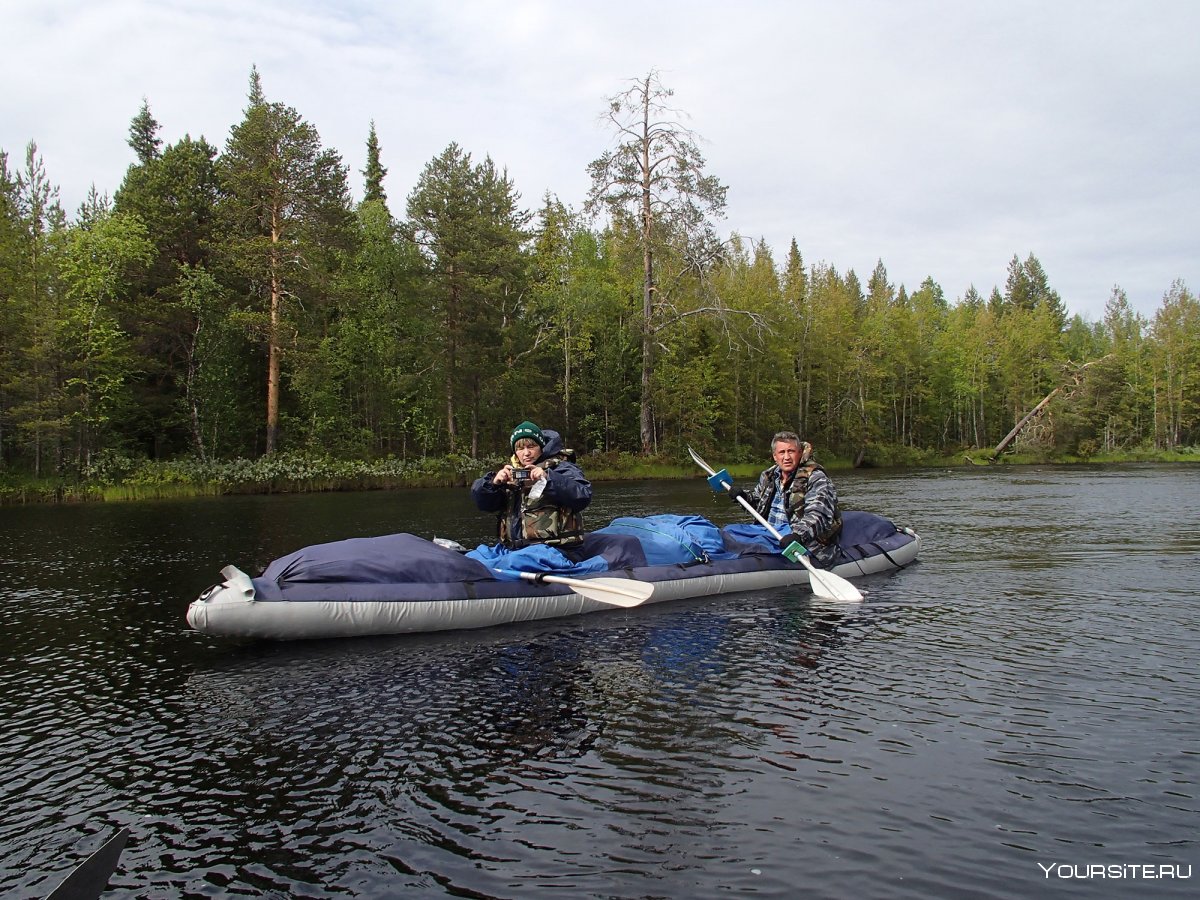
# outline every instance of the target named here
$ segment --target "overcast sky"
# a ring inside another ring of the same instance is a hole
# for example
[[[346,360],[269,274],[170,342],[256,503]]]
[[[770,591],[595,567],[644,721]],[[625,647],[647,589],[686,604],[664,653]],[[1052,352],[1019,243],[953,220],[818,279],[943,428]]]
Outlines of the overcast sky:
[[[398,217],[424,165],[454,141],[480,162],[487,155],[508,171],[529,208],[537,208],[547,190],[578,209],[589,185],[585,167],[612,143],[602,117],[606,99],[655,68],[701,138],[708,171],[728,186],[728,216],[718,229],[766,241],[781,264],[794,237],[808,265],[823,262],[866,279],[881,259],[893,283],[913,290],[931,276],[954,302],[973,284],[983,295],[1004,284],[1010,258],[1035,254],[1070,311],[1098,321],[1115,284],[1149,317],[1175,279],[1200,289],[1200,4],[1194,0],[958,0],[638,2],[374,0],[0,0],[5,33],[0,61],[0,144],[13,170],[23,167],[27,142],[34,141],[71,217],[91,186],[112,195],[134,157],[125,140],[144,96],[166,143],[201,135],[220,149],[244,112],[251,66],[257,64],[267,99],[294,107],[349,166],[352,192],[360,198],[369,122],[376,122],[391,208]]]

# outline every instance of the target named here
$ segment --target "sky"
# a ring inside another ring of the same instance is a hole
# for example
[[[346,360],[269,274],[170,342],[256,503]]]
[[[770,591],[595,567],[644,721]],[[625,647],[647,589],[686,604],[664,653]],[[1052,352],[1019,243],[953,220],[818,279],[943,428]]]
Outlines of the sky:
[[[146,99],[166,144],[201,135],[220,150],[244,113],[252,65],[258,67],[266,99],[293,107],[349,167],[352,195],[361,198],[369,126],[377,126],[389,204],[398,218],[425,165],[452,143],[507,170],[528,209],[539,208],[547,192],[579,210],[590,186],[586,166],[615,142],[604,116],[608,100],[654,69],[699,139],[707,170],[728,188],[726,214],[717,231],[767,243],[780,265],[794,239],[806,263],[855,271],[864,285],[880,261],[893,284],[913,291],[931,277],[954,303],[973,285],[984,296],[1005,283],[1010,260],[1035,255],[1069,311],[1099,322],[1115,286],[1149,319],[1177,279],[1195,294],[1200,282],[1200,5],[1192,0],[718,0],[611,0],[602,4],[569,0],[337,0],[0,0],[5,37],[0,55],[0,151],[7,151],[10,171],[22,169],[32,140],[71,217],[92,188],[112,196],[135,158],[127,143],[130,122]]]

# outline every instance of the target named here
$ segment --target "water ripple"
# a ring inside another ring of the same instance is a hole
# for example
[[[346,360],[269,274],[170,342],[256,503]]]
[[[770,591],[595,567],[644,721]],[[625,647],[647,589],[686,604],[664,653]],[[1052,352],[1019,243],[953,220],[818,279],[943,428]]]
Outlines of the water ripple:
[[[867,602],[847,609],[820,603],[803,590],[770,591],[462,634],[273,645],[213,641],[185,630],[181,608],[225,562],[262,563],[307,542],[397,529],[397,510],[446,535],[485,526],[454,508],[444,492],[276,498],[0,513],[0,556],[7,581],[0,616],[5,653],[0,666],[0,754],[7,776],[0,784],[0,894],[42,896],[113,828],[127,824],[134,834],[111,887],[122,896],[466,896],[694,897],[720,894],[1009,897],[1064,888],[1046,880],[1037,863],[1195,861],[1200,680],[1191,661],[1198,653],[1192,470],[1132,467],[1119,471],[1056,468],[862,475],[838,478],[848,504],[898,512],[927,538],[922,562],[906,571],[865,580]],[[691,506],[718,518],[734,514],[699,485],[609,486],[602,515]],[[1156,898],[1191,894],[1165,879],[1153,885]]]

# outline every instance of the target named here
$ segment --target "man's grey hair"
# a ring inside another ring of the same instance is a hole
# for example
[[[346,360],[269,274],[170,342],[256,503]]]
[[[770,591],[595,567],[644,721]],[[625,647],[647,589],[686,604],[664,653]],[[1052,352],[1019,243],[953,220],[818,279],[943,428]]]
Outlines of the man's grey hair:
[[[771,452],[774,453],[777,443],[783,442],[794,444],[798,446],[802,443],[800,438],[795,432],[787,431],[780,431],[775,434],[771,441]]]

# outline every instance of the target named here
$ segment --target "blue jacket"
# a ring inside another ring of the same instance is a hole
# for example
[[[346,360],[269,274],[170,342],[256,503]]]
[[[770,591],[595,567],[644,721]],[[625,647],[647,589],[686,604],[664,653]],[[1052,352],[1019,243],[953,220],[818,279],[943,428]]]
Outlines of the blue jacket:
[[[517,491],[506,485],[494,485],[495,470],[490,471],[473,482],[471,490],[475,504],[481,511],[498,513],[498,534],[502,542],[511,547],[519,547],[529,543],[574,544],[582,540],[583,524],[581,512],[590,504],[593,489],[574,459],[573,451],[564,450],[561,437],[557,431],[542,429],[547,442],[536,464],[546,470],[546,485],[540,497],[531,502],[528,491]],[[509,461],[515,468],[518,464],[514,457]]]

